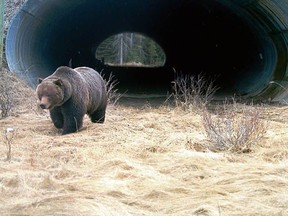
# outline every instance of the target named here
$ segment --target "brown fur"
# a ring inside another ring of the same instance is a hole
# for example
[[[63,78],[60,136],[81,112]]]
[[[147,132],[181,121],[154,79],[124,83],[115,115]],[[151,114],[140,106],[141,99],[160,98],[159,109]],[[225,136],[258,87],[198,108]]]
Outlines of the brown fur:
[[[63,128],[62,134],[66,134],[75,132],[82,127],[84,115],[88,114],[92,122],[103,123],[105,119],[105,115],[107,104],[107,95],[105,83],[100,74],[92,68],[84,67],[79,67],[74,69],[65,66],[61,66],[51,75],[44,79],[39,79],[39,83],[36,89],[40,107],[44,109],[49,109],[51,118],[56,128]]]

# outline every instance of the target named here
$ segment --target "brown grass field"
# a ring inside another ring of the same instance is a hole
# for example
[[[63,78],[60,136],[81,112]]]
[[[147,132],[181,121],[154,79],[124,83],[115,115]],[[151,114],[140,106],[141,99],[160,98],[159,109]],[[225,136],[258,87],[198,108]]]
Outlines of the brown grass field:
[[[208,142],[202,121],[201,113],[181,110],[160,102],[156,105],[148,100],[135,101],[131,100],[127,103],[120,102],[116,105],[108,107],[105,124],[93,124],[85,117],[84,128],[76,133],[63,136],[54,128],[47,112],[42,111],[37,108],[33,89],[19,89],[20,102],[9,117],[0,120],[0,215],[53,216],[108,216],[143,215],[152,216],[171,215],[184,216],[188,215],[215,216],[259,216],[288,216],[288,110],[286,106],[268,105],[263,106],[263,121],[267,121],[267,134],[249,153],[234,153],[230,151],[213,152],[203,148]],[[11,160],[7,161],[7,140],[4,133],[9,128],[13,128],[11,142]]]

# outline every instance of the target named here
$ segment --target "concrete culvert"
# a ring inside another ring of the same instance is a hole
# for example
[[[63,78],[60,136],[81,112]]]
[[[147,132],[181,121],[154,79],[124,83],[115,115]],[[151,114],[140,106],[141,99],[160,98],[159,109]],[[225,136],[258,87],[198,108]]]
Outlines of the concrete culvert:
[[[6,56],[9,69],[17,74],[31,86],[35,87],[37,78],[49,76],[59,65],[68,65],[72,55],[80,50],[83,54],[78,60],[80,64],[100,69],[95,62],[85,62],[92,57],[91,50],[96,48],[103,41],[110,36],[123,32],[135,32],[148,36],[158,43],[165,53],[166,59],[165,64],[160,67],[124,67],[106,66],[103,73],[112,73],[119,82],[118,87],[131,93],[143,93],[164,94],[170,90],[175,71],[193,75],[203,74],[216,79],[215,83],[220,89],[221,95],[241,94],[250,97],[280,101],[287,99],[287,81],[288,0],[168,0],[164,1],[156,0],[137,1],[133,0],[88,0],[84,1],[76,0],[28,0],[13,19],[9,28],[6,40]]]

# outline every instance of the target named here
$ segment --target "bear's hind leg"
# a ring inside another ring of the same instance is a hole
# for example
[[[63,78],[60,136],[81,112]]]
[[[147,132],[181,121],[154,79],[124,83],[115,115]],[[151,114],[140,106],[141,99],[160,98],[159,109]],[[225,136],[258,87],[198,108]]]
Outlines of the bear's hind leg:
[[[105,110],[98,110],[93,113],[89,114],[89,116],[92,122],[95,123],[104,123],[105,119]]]
[[[62,128],[63,128],[64,120],[63,115],[61,111],[61,108],[55,107],[57,108],[55,108],[51,110],[50,111],[50,116],[55,127],[59,129]]]

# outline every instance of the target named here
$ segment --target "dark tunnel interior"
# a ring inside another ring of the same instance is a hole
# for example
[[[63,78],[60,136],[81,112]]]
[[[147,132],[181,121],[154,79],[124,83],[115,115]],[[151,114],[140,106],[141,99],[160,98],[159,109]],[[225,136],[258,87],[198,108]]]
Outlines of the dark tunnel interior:
[[[105,76],[112,72],[114,76],[118,81],[118,87],[121,91],[133,94],[166,94],[170,91],[175,72],[197,76],[201,74],[208,78],[212,78],[219,89],[219,95],[231,95],[236,94],[252,96],[263,96],[275,97],[275,87],[270,87],[271,80],[285,80],[287,54],[285,41],[286,33],[280,31],[270,15],[263,12],[256,3],[248,5],[249,1],[203,0],[171,0],[167,1],[153,0],[140,1],[128,0],[108,0],[104,1],[90,0],[83,1],[71,0],[56,0],[46,1],[28,0],[14,18],[9,29],[6,42],[6,57],[10,70],[18,74],[33,87],[35,87],[37,78],[49,76],[59,65],[68,65],[70,59],[76,60],[73,67],[82,66],[89,66],[103,72]],[[166,61],[164,67],[118,67],[99,64],[93,53],[99,44],[112,35],[118,34],[123,32],[134,32],[142,34],[151,38],[161,46],[166,56]]]

